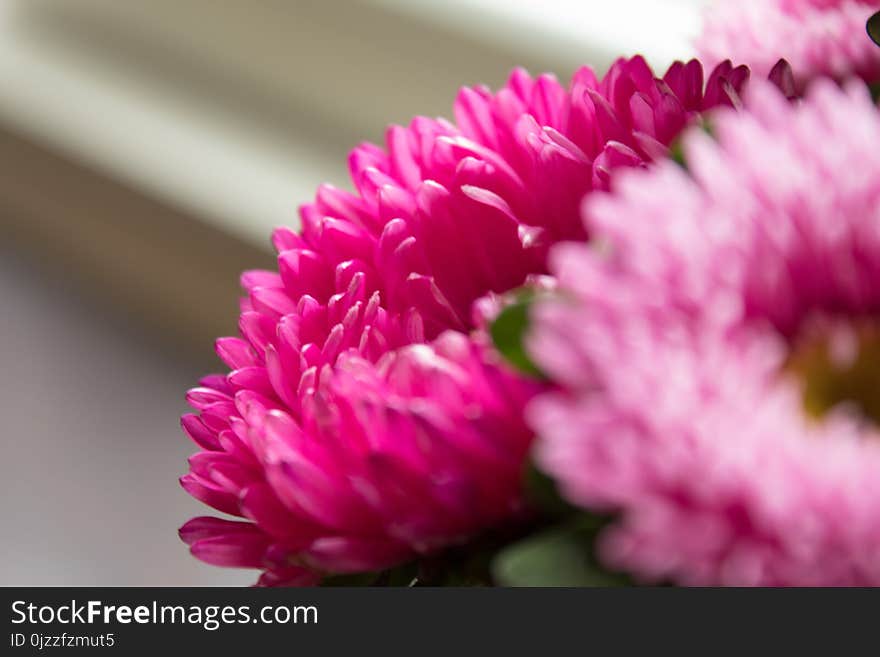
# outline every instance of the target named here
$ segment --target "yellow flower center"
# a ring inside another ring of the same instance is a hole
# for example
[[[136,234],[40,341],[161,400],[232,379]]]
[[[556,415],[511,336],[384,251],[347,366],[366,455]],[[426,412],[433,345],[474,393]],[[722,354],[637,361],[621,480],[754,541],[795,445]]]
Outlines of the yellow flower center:
[[[822,320],[809,324],[794,341],[785,369],[802,382],[804,408],[811,417],[821,418],[834,407],[846,405],[880,427],[880,322],[867,320],[856,321]]]

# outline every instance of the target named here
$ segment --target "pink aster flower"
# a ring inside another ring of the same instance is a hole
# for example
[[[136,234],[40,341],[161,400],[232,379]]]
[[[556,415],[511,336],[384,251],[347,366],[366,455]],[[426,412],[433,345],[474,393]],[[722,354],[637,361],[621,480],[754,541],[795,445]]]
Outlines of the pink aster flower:
[[[215,347],[231,373],[207,377],[187,398],[197,412],[182,418],[184,429],[200,448],[181,483],[189,493],[217,510],[246,520],[197,518],[180,531],[196,556],[213,564],[261,568],[263,584],[315,583],[324,574],[381,569],[463,541],[522,512],[519,481],[531,435],[520,410],[537,387],[503,370],[476,332],[493,294],[503,293],[546,271],[545,250],[558,239],[586,236],[578,212],[582,195],[606,187],[613,168],[641,165],[659,155],[699,112],[720,105],[736,106],[749,71],[723,63],[704,81],[700,63],[674,64],[660,81],[639,57],[617,62],[600,82],[589,68],[579,70],[567,88],[547,74],[534,79],[519,69],[497,94],[481,87],[463,89],[455,102],[456,123],[419,117],[407,127],[391,126],[383,148],[366,143],[351,152],[350,167],[355,193],[321,186],[314,202],[301,208],[302,231],[279,229],[272,238],[278,253],[278,272],[245,272],[239,337],[220,339]]]
[[[483,349],[461,333],[445,332],[430,346],[418,343],[386,354],[374,364],[352,350],[340,356],[333,370],[324,369],[325,382],[308,381],[305,386],[320,386],[320,393],[306,394],[296,414],[269,390],[204,388],[190,391],[189,402],[203,413],[183,419],[185,428],[207,448],[191,458],[191,472],[182,480],[187,491],[219,510],[249,518],[248,522],[196,517],[180,531],[196,556],[212,564],[267,569],[260,583],[314,583],[318,572],[356,572],[380,569],[460,541],[481,528],[490,527],[519,513],[522,466],[532,437],[518,417],[530,386],[513,383],[512,376],[483,354]],[[214,423],[229,425],[215,436],[211,430]]]
[[[880,118],[863,84],[853,84],[842,90],[830,81],[817,81],[801,106],[790,105],[770,87],[751,86],[745,113],[720,112],[713,119],[715,139],[699,131],[688,133],[684,142],[686,170],[669,161],[643,173],[622,175],[615,195],[596,195],[584,203],[589,229],[604,246],[600,253],[584,244],[559,245],[552,253],[552,268],[568,295],[538,305],[529,347],[535,360],[561,387],[534,401],[528,416],[541,437],[536,448],[539,463],[558,480],[565,496],[579,506],[618,511],[619,519],[599,541],[604,561],[646,580],[701,585],[880,585],[880,252]]]
[[[747,63],[756,75],[766,75],[781,57],[791,63],[799,90],[811,79],[821,76],[829,76],[839,80],[855,75],[869,82],[880,82],[880,49],[868,36],[865,28],[867,19],[880,8],[879,0],[720,0],[706,10],[703,32],[697,40],[697,49],[706,62],[716,62],[729,58]]]

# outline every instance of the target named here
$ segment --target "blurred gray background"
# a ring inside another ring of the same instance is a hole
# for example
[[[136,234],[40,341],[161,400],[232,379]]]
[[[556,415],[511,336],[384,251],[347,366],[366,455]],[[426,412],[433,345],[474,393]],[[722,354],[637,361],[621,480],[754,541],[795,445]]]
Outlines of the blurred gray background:
[[[220,368],[212,352],[213,337],[235,333],[238,271],[272,264],[267,235],[274,225],[297,223],[296,209],[323,180],[346,186],[346,151],[362,139],[379,140],[387,122],[406,122],[414,113],[449,116],[455,92],[461,84],[502,84],[513,65],[524,65],[534,73],[551,70],[564,79],[581,63],[603,70],[617,55],[643,52],[656,67],[690,54],[689,39],[698,30],[701,0],[548,0],[532,2],[505,0],[339,0],[326,2],[162,0],[141,3],[112,0],[0,0],[0,448],[0,585],[215,585],[253,582],[255,573],[216,569],[196,562],[175,536],[178,525],[207,510],[184,494],[176,482],[194,448],[177,427],[185,390],[202,374]]]

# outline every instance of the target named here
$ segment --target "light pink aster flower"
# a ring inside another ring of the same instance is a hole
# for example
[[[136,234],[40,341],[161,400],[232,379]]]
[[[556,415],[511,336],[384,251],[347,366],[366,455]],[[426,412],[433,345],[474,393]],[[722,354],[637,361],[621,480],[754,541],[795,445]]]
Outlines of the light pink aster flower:
[[[530,437],[520,410],[536,386],[506,373],[473,331],[480,326],[480,310],[492,307],[491,294],[505,292],[544,272],[546,248],[559,239],[585,237],[578,202],[590,189],[606,189],[611,169],[640,165],[665,152],[672,139],[701,111],[719,105],[737,105],[749,71],[723,63],[704,81],[700,63],[676,64],[659,81],[639,57],[617,62],[600,82],[589,68],[579,70],[567,88],[547,74],[534,79],[519,69],[497,94],[481,87],[463,89],[455,102],[456,123],[419,117],[407,127],[389,127],[384,148],[365,143],[349,156],[354,193],[324,186],[301,212],[302,232],[280,229],[272,237],[278,253],[278,272],[246,272],[239,338],[219,339],[216,351],[232,372],[206,378],[187,398],[197,412],[183,417],[183,428],[201,449],[181,483],[190,494],[223,513],[245,517],[245,521],[197,518],[180,530],[196,556],[213,564],[263,568],[262,584],[313,583],[324,574],[380,569],[458,543],[521,512],[520,478]]]
[[[715,139],[697,130],[684,137],[686,170],[670,162],[642,174],[624,174],[614,195],[594,195],[585,205],[589,229],[604,247],[601,251],[583,244],[560,245],[551,253],[552,266],[568,296],[538,305],[529,346],[536,361],[562,388],[535,400],[528,416],[541,437],[536,448],[539,463],[558,480],[566,498],[587,508],[619,511],[619,521],[601,538],[600,549],[606,562],[646,580],[701,585],[880,585],[880,282],[880,118],[863,84],[840,88],[828,81],[817,81],[799,108],[768,87],[751,86],[746,113],[717,113],[713,119]]]
[[[719,0],[706,10],[703,31],[697,41],[697,48],[706,62],[716,62],[729,58],[747,63],[756,75],[766,75],[781,57],[792,65],[800,91],[809,80],[821,76],[829,76],[839,80],[856,75],[870,82],[880,82],[880,48],[867,36],[866,20],[880,8],[879,0]]]

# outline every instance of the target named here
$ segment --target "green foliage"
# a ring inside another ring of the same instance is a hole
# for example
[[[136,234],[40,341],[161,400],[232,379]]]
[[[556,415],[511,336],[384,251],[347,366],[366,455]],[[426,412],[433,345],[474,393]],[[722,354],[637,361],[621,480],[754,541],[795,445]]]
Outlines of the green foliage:
[[[597,533],[605,523],[605,519],[587,514],[581,514],[567,522],[527,537],[505,548],[498,553],[492,563],[492,574],[497,584],[504,586],[528,587],[533,586],[570,586],[593,587],[623,586],[629,583],[626,577],[609,572],[600,566],[594,556],[593,547]]]
[[[325,577],[320,584],[324,587],[350,587],[373,586],[388,586],[403,587],[415,585],[418,578],[419,566],[418,562],[411,562],[383,571],[374,571],[363,573],[344,574]]]
[[[684,153],[681,141],[680,139],[676,139],[671,145],[669,149],[669,155],[670,159],[683,168],[687,169]]]
[[[556,520],[574,515],[578,510],[562,499],[555,483],[550,477],[530,463],[527,464],[523,482],[526,498],[533,507],[545,518]]]
[[[669,155],[670,159],[682,167],[683,169],[688,170],[686,159],[683,146],[683,137],[689,131],[685,131],[672,142],[669,148]],[[714,131],[712,126],[707,117],[703,116],[695,126],[703,130],[709,137],[714,137]]]
[[[367,572],[365,573],[360,573],[333,575],[324,578],[321,582],[321,587],[352,587],[373,586],[377,585],[381,573],[377,572]]]
[[[531,306],[537,296],[534,292],[522,291],[514,302],[504,308],[490,326],[490,335],[497,350],[508,362],[520,372],[532,377],[543,378],[543,374],[531,360],[525,350],[524,339],[529,327],[529,316]]]
[[[866,30],[869,36],[874,42],[875,44],[880,45],[880,12],[877,12],[869,18],[866,24]]]

